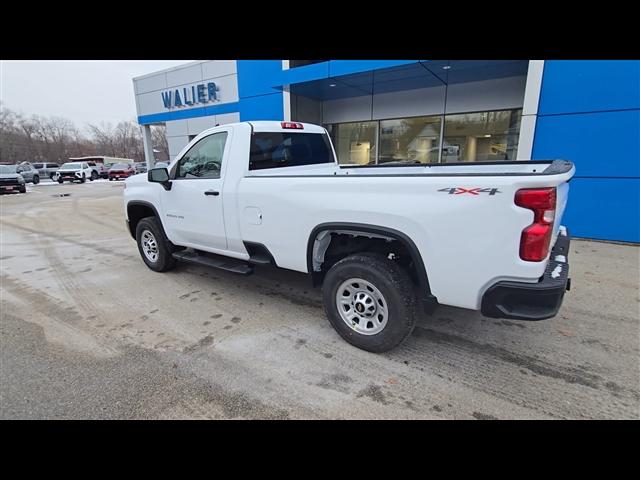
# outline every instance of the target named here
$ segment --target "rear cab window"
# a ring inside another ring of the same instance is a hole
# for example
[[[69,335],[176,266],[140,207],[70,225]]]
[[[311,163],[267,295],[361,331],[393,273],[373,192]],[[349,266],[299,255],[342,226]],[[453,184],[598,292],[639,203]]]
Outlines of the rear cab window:
[[[256,170],[320,164],[334,163],[333,153],[328,136],[324,133],[312,133],[293,131],[283,131],[281,132],[256,132],[252,135],[250,149],[249,170]]]

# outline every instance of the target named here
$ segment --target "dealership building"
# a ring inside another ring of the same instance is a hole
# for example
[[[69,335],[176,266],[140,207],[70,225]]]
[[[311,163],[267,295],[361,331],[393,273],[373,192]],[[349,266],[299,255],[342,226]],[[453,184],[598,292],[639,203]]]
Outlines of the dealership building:
[[[193,62],[133,79],[138,120],[142,127],[147,162],[154,163],[150,125],[165,124],[171,160],[199,133],[216,125],[250,120],[288,120],[321,124],[330,133],[340,164],[376,164],[407,159],[421,163],[566,159],[575,162],[577,172],[570,184],[570,196],[563,222],[576,237],[640,243],[640,61],[488,60],[216,60]]]

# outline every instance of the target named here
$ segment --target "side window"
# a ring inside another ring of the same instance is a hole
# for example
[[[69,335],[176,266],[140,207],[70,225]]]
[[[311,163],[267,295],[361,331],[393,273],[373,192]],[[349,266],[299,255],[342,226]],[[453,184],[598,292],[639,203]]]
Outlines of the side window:
[[[82,164],[82,169],[87,169],[88,167],[89,166],[85,163]]]
[[[187,179],[202,178],[220,178],[220,173],[227,136],[227,132],[221,132],[207,136],[196,143],[181,159],[178,164],[175,178],[183,178]]]

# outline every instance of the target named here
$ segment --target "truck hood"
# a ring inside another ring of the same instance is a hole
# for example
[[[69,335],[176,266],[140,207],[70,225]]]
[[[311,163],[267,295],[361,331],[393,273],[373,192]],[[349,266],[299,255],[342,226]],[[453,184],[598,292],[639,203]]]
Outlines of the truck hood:
[[[7,174],[0,174],[0,179],[13,179],[17,180],[21,178],[21,175],[16,173],[11,173]]]
[[[148,175],[143,174],[140,174],[136,175],[132,175],[128,177],[125,181],[126,184],[139,184],[148,183],[147,176]]]

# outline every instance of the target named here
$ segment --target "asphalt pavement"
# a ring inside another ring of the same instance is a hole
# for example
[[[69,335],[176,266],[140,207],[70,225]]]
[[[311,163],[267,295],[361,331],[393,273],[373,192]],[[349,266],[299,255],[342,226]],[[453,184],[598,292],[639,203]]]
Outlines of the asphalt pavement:
[[[488,319],[475,312],[441,306],[432,316],[422,318],[412,336],[401,347],[381,355],[355,349],[340,338],[324,317],[320,290],[311,288],[306,275],[262,266],[249,278],[186,263],[162,275],[146,268],[124,224],[121,183],[102,180],[82,184],[55,184],[45,181],[24,193],[0,196],[0,362],[0,418],[192,418],[341,419],[345,418],[454,419],[597,419],[640,418],[640,249],[636,246],[573,239],[569,261],[573,285],[557,318],[536,322]]]

